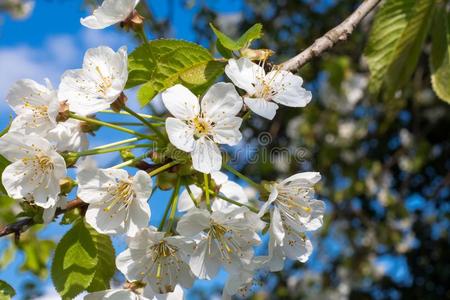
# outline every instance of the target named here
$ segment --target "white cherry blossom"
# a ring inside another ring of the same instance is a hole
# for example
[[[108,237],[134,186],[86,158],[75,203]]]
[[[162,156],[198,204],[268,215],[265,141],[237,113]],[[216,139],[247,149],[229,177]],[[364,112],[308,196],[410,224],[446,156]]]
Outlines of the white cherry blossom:
[[[124,21],[130,16],[139,2],[139,0],[104,0],[100,7],[99,7],[93,11],[93,14],[85,18],[81,18],[80,21],[81,24],[91,29],[103,29],[114,24]]]
[[[325,205],[323,201],[313,199],[314,195],[314,191],[313,187],[321,178],[320,174],[316,172],[302,172],[294,175],[272,186],[272,189],[267,202],[262,207],[259,214],[261,216],[267,211],[272,203],[270,232],[269,251],[270,262],[267,264],[272,271],[278,271],[282,269],[286,257],[304,262],[308,259],[312,251],[312,245],[304,232],[316,230],[322,226],[323,222],[323,216]]]
[[[145,283],[156,293],[162,294],[172,292],[178,284],[186,288],[191,287],[194,280],[194,277],[188,264],[189,254],[195,249],[195,242],[180,236],[168,236],[163,232],[158,232],[151,228],[144,228],[137,233],[134,237],[128,240],[128,249],[117,256],[116,263],[117,267],[125,276],[129,281],[138,280]]]
[[[291,107],[304,107],[311,101],[312,93],[302,88],[303,81],[301,77],[284,70],[273,70],[266,74],[263,67],[254,63],[247,58],[241,58],[238,60],[230,59],[225,69],[225,73],[235,85],[248,92],[244,99],[245,104],[255,113],[267,119],[273,119],[279,106],[276,103]]]
[[[89,115],[108,108],[121,94],[128,78],[128,73],[127,50],[125,46],[121,47],[117,52],[108,47],[103,46],[87,50],[84,57],[82,69],[68,70],[63,74],[59,88],[58,95],[59,100],[63,101],[67,100],[71,111],[81,115]]]
[[[242,204],[248,204],[248,198],[243,188],[235,182],[228,180],[228,176],[220,171],[216,171],[211,173],[211,178],[219,188],[219,193],[228,198],[238,202]],[[178,203],[178,210],[183,212],[195,207],[193,200],[187,189],[184,189],[180,195]],[[236,206],[218,197],[213,197],[211,200],[212,204],[211,206],[213,211],[228,211],[232,209]],[[203,194],[203,189],[192,183],[189,188],[195,201],[199,204]],[[202,201],[201,204],[205,204]]]
[[[189,263],[194,274],[201,279],[211,279],[216,276],[221,266],[225,267],[228,272],[235,273],[240,271],[243,265],[250,262],[254,254],[253,247],[260,244],[261,240],[257,232],[263,228],[264,224],[257,215],[251,212],[245,207],[240,207],[227,212],[215,211],[211,213],[203,209],[192,208],[181,218],[177,225],[177,231],[184,236],[194,237],[200,240],[190,259]]]
[[[44,137],[48,131],[56,126],[56,120],[59,110],[59,104],[56,91],[52,89],[50,82],[46,80],[48,86],[44,86],[30,79],[23,79],[25,80],[20,80],[13,84],[6,97],[6,101],[17,115],[13,121],[11,126],[10,131],[17,131],[26,134],[35,133]]]
[[[2,183],[10,197],[17,199],[32,197],[35,204],[46,209],[56,205],[60,191],[60,180],[66,176],[66,165],[64,159],[59,155],[48,141],[41,137],[34,134],[27,135],[17,132],[9,132],[0,138],[0,154],[11,162],[4,170],[2,176]]]
[[[312,253],[313,247],[311,242],[303,232],[299,232],[295,230],[286,222],[282,220],[279,210],[274,209],[271,214],[271,224],[269,230],[270,237],[269,240],[269,251],[268,260],[266,264],[270,271],[275,272],[283,270],[285,258],[287,258],[301,262],[306,262]]]
[[[124,289],[111,289],[103,291],[95,292],[89,294],[84,297],[84,300],[180,300],[184,299],[184,291],[178,284],[175,288],[173,292],[164,294],[158,294],[153,291],[149,285],[148,285],[141,289],[136,290]]]
[[[178,84],[168,89],[162,93],[162,99],[164,104],[169,111],[175,118],[171,117],[166,119],[166,129],[171,143],[180,150],[191,153],[192,161],[194,169],[204,173],[210,173],[214,171],[218,171],[221,167],[222,159],[218,144],[226,144],[232,146],[237,145],[242,138],[239,128],[243,120],[236,116],[242,108],[242,100],[232,84],[226,83],[217,83],[210,88],[203,97],[200,105],[198,98],[184,86]]]
[[[128,289],[109,289],[109,290],[94,292],[89,294],[84,297],[84,300],[149,300],[149,299],[143,296]]]
[[[81,122],[77,120],[73,119],[69,119],[64,122],[59,123],[52,129],[47,133],[46,137],[49,141],[53,143],[58,151],[71,151],[76,152],[81,151],[87,149],[88,145],[88,141],[87,134],[83,132],[81,126]]]
[[[129,236],[133,236],[140,229],[148,226],[150,215],[150,208],[147,202],[152,190],[152,181],[150,176],[144,171],[138,171],[133,177],[129,175],[127,171],[119,169],[99,169],[93,165],[92,161],[86,160],[81,166],[77,176],[79,186],[78,191],[78,197],[89,204],[85,217],[87,222],[100,233],[110,234],[125,233]]]

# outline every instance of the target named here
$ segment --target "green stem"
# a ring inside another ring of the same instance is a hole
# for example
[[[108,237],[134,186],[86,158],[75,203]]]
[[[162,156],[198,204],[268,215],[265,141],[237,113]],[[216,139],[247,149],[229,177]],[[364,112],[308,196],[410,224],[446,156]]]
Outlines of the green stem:
[[[210,194],[209,185],[209,181],[208,174],[204,173],[204,181],[205,193],[205,197],[206,205],[208,210],[211,211]]]
[[[239,202],[226,197],[218,193],[213,195],[223,200],[238,206],[242,207],[246,207],[251,211],[255,213],[259,213],[259,211],[258,209],[253,207]],[[214,193],[211,190],[209,191],[212,193]]]
[[[136,122],[110,122],[111,124],[121,126],[143,126],[144,124]]]
[[[133,110],[126,106],[124,106],[123,109],[125,111],[136,118],[142,122],[147,126],[162,140],[166,140],[166,138],[152,123],[148,122],[145,118],[141,117],[138,113],[134,112]]]
[[[139,148],[145,148],[153,146],[153,144],[138,144],[134,145],[130,145],[119,147],[108,148],[100,149],[94,149],[78,152],[69,152],[69,155],[78,156],[78,157],[85,156],[102,154],[132,149]]]
[[[173,220],[176,210],[176,205],[178,205],[174,203],[178,201],[178,194],[180,183],[180,176],[179,178],[178,176],[177,181],[175,188],[167,205],[164,212],[163,217],[160,224],[158,228],[158,231],[162,231],[164,227],[169,211],[169,209],[171,209],[171,213],[170,215]],[[169,231],[174,222],[172,221],[171,220],[172,224],[170,224],[169,225]]]
[[[174,192],[175,196],[172,200],[170,216],[169,217],[169,223],[167,232],[171,232],[172,230],[175,218],[175,214],[176,214],[179,196],[179,190],[180,186],[181,178],[182,177],[178,176]]]
[[[152,119],[156,121],[165,122],[165,119],[161,117],[154,116],[152,115],[139,113],[140,116],[147,119]],[[118,114],[127,115],[129,116],[130,114],[126,112],[122,111],[120,112],[115,112],[111,110],[102,110],[104,111],[100,111],[100,113],[113,114]]]
[[[172,162],[166,164],[150,172],[149,173],[150,176],[154,176],[180,163],[176,161],[172,161]]]
[[[189,186],[189,185],[186,184],[185,186],[187,191],[195,206],[198,207],[198,204]]]
[[[163,217],[158,228],[158,231],[162,231],[163,227],[164,229],[165,222],[167,218],[167,216],[171,207],[172,201],[173,196],[174,198],[175,193],[173,193],[171,197],[171,198],[167,204],[167,205],[164,212]]]
[[[132,138],[120,141],[107,144],[93,148],[92,150],[97,149],[102,149],[117,146],[124,144],[135,142],[143,139],[139,137],[134,137],[136,138]]]
[[[225,164],[223,164],[223,168],[227,170],[236,176],[245,181],[252,186],[259,190],[261,188],[259,184],[258,184],[248,177],[239,172],[230,166]]]
[[[120,131],[127,133],[147,139],[151,140],[155,140],[155,137],[138,132],[127,128],[116,125],[106,122],[86,117],[77,115],[73,113],[70,113],[70,118],[71,118],[86,122],[102,126],[104,126]]]
[[[142,160],[148,157],[148,153],[146,153],[146,154],[139,156],[133,159],[131,159],[119,164],[112,167],[110,168],[117,169],[122,168],[133,164]]]

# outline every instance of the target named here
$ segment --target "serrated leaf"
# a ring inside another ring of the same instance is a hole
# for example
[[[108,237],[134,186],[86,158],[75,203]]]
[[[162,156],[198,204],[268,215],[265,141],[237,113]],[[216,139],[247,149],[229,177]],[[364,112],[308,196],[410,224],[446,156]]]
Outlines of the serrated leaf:
[[[445,7],[440,7],[436,11],[433,19],[432,38],[432,45],[430,59],[430,65],[432,74],[431,77],[433,89],[438,97],[450,104],[450,17],[448,12],[446,12]]]
[[[72,228],[65,234],[57,246],[51,268],[51,276],[56,289],[63,299],[71,299],[89,287],[96,273],[96,266],[98,261],[96,245],[91,236],[89,231],[84,224],[84,221],[80,220],[74,224]]]
[[[153,41],[139,47],[129,55],[129,78],[127,84],[127,89],[138,85],[143,84],[138,93],[138,98],[141,105],[145,105],[160,92],[178,83],[182,83],[196,93],[201,93],[219,76],[223,73],[224,67],[224,62],[215,61],[208,50],[196,44],[179,40],[162,40]]]
[[[88,292],[93,292],[98,291],[105,290],[110,288],[110,282],[115,272],[115,251],[109,236],[96,232],[92,227],[87,224],[86,225],[95,244],[97,250],[97,254],[98,260],[94,277],[91,283],[87,289]]]
[[[371,92],[377,93],[384,84],[388,89],[388,93],[391,94],[401,87],[408,81],[415,69],[424,41],[429,29],[431,16],[434,6],[434,1],[424,0],[387,0],[377,13],[365,52],[371,74],[370,85],[369,85]]]
[[[254,25],[250,28],[236,41],[235,41],[223,33],[218,30],[211,22],[210,25],[211,28],[215,34],[221,46],[232,51],[236,51],[249,46],[252,41],[261,37],[262,33],[262,24],[258,23]]]
[[[6,282],[2,280],[0,280],[0,300],[7,299],[11,299],[14,295],[15,297],[16,293],[13,287]]]

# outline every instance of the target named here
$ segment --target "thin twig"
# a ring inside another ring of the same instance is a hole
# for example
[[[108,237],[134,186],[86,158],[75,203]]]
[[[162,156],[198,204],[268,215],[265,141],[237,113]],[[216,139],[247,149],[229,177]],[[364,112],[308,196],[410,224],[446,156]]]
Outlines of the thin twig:
[[[292,71],[296,71],[315,57],[320,56],[322,53],[331,48],[336,44],[341,41],[347,40],[355,28],[367,14],[377,6],[382,0],[365,0],[355,11],[340,24],[329,31],[324,35],[316,40],[312,45],[294,57],[280,64],[280,66],[283,70]]]
[[[14,234],[17,241],[20,237],[20,234],[27,230],[30,227],[35,224],[33,218],[25,218],[10,224],[6,225],[0,225],[0,237],[6,236],[10,234]],[[80,199],[76,197],[76,199],[71,201],[67,203],[66,207],[62,209],[57,209],[55,213],[55,217],[68,211],[72,210],[76,208],[81,208],[88,205]]]

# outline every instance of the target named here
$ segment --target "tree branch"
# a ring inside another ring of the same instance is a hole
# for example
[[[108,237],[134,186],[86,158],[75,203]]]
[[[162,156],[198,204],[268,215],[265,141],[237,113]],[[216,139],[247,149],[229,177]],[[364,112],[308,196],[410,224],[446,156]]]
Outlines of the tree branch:
[[[35,224],[33,218],[25,218],[11,224],[5,225],[0,225],[0,237],[6,236],[10,234],[14,234],[17,241],[20,237],[20,234],[25,231],[30,227]],[[81,199],[77,198],[67,203],[66,207],[63,209],[58,208],[55,213],[55,217],[68,211],[72,210],[76,208],[81,208],[89,205],[81,200]]]
[[[346,40],[352,33],[355,28],[365,16],[381,2],[381,0],[365,0],[355,11],[340,24],[329,31],[324,35],[316,40],[312,45],[294,57],[280,64],[281,68],[288,71],[295,71],[307,63],[313,58],[318,56],[338,43],[338,42]]]

